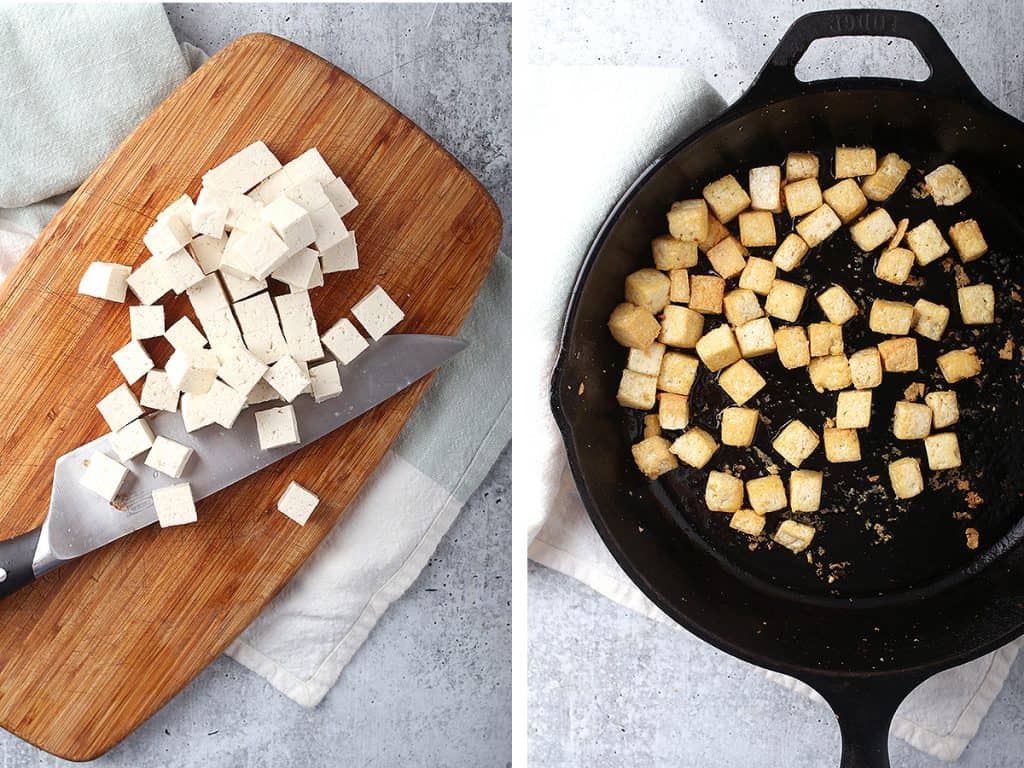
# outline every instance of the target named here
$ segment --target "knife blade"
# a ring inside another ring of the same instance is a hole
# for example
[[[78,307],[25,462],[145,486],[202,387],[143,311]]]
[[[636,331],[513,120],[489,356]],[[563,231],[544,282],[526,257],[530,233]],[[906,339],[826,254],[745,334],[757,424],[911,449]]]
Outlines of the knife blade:
[[[157,521],[151,493],[156,488],[188,481],[197,501],[230,485],[307,446],[378,405],[426,375],[463,350],[467,343],[455,337],[397,333],[378,340],[348,365],[339,365],[342,388],[340,396],[318,404],[309,396],[301,396],[293,402],[301,443],[263,451],[259,446],[254,412],[282,405],[278,401],[245,408],[231,430],[214,425],[191,433],[185,431],[180,414],[165,412],[147,417],[154,432],[194,450],[181,480],[170,478],[143,464],[144,454],[125,464],[132,470],[113,505],[78,482],[90,456],[97,451],[116,457],[106,435],[65,454],[56,460],[50,506],[41,528],[0,543],[0,596],[5,595],[64,561],[74,559]]]

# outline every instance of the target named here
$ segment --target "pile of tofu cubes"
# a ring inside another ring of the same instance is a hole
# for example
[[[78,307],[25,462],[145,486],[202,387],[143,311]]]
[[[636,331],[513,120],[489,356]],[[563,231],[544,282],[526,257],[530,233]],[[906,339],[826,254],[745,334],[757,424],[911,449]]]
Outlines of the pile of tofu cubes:
[[[792,420],[773,438],[772,447],[793,468],[786,483],[775,473],[745,481],[724,471],[711,470],[706,485],[707,509],[731,513],[731,527],[751,536],[761,536],[768,512],[814,512],[820,508],[823,473],[799,468],[822,442],[828,463],[861,461],[859,430],[869,427],[872,411],[872,392],[886,374],[918,371],[917,336],[938,342],[943,336],[952,309],[921,298],[914,304],[879,299],[861,308],[842,285],[834,284],[814,298],[824,319],[799,325],[808,290],[799,282],[799,268],[811,251],[845,225],[862,258],[879,250],[874,276],[891,284],[908,285],[913,267],[923,268],[947,254],[951,247],[932,218],[910,227],[908,218],[897,222],[883,206],[907,177],[911,164],[892,152],[878,159],[874,148],[839,146],[834,152],[835,183],[822,191],[818,155],[806,152],[789,153],[783,166],[752,167],[746,190],[732,174],[704,186],[702,198],[674,202],[667,216],[669,233],[652,241],[653,267],[630,273],[625,282],[625,301],[614,308],[608,324],[614,339],[629,349],[617,396],[621,406],[646,411],[644,438],[631,449],[639,469],[653,479],[683,463],[700,470],[710,462],[720,445],[751,447],[760,418],[751,401],[767,385],[752,360],[774,354],[786,370],[805,368],[816,392],[838,392],[835,417],[818,426]],[[923,440],[930,470],[946,470],[961,466],[958,436],[948,429],[960,418],[955,390],[929,391],[922,402],[897,402],[892,431],[899,440]],[[720,413],[720,436],[690,423],[690,390],[701,366],[717,376],[717,383],[735,404]],[[960,169],[947,163],[924,176],[924,187],[937,206],[957,205],[972,192]],[[959,313],[966,326],[994,323],[995,297],[991,284],[960,285]],[[892,491],[899,500],[917,496],[925,488],[919,460],[908,455],[889,464]],[[949,227],[948,235],[964,264],[983,257],[988,248],[977,221],[968,218]],[[940,354],[937,362],[947,384],[978,375],[982,365],[973,346]],[[796,553],[806,549],[816,532],[814,527],[788,517],[780,522],[772,539]],[[877,345],[853,351],[844,348],[843,325],[867,309],[869,329],[880,336]],[[705,255],[711,274],[696,274],[701,254]],[[662,430],[682,432],[673,441],[663,436]],[[781,218],[783,237],[776,230],[776,216]],[[749,249],[772,249],[754,256]]]
[[[342,394],[339,365],[347,365],[370,345],[363,333],[346,317],[321,334],[311,305],[309,292],[324,285],[324,274],[358,269],[355,233],[347,229],[341,218],[357,206],[356,198],[314,147],[283,165],[261,140],[247,147],[206,173],[196,201],[184,195],[161,212],[142,239],[151,256],[137,268],[106,262],[92,262],[81,279],[78,292],[123,304],[129,288],[140,303],[129,307],[131,340],[111,356],[125,380],[96,405],[111,430],[109,444],[119,461],[99,451],[92,455],[80,481],[112,503],[131,472],[125,463],[146,452],[144,464],[174,480],[184,477],[193,449],[153,433],[144,410],[179,412],[189,433],[216,424],[229,430],[248,405],[272,404],[254,414],[261,450],[300,443],[292,401],[307,393],[319,403]],[[380,338],[405,318],[402,311],[379,284],[352,308],[352,314],[373,341]],[[185,481],[153,491],[153,501],[162,527],[197,521],[191,486]],[[278,501],[279,510],[303,525],[319,502],[315,495],[293,482]],[[165,328],[164,296],[186,294],[202,331],[186,315]],[[163,369],[157,368],[143,342],[164,336],[174,349]],[[130,387],[143,379],[140,397]],[[272,295],[268,279],[279,285]]]

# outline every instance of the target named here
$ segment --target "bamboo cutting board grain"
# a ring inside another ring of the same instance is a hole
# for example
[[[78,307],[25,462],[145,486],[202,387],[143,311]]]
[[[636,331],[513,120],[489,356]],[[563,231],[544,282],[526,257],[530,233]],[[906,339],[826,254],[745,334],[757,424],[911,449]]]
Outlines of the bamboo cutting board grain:
[[[346,74],[305,50],[270,35],[251,35],[234,42],[187,80],[99,167],[55,218],[0,289],[0,392],[5,416],[0,425],[0,537],[14,536],[40,524],[47,510],[55,458],[107,431],[94,403],[121,381],[109,355],[128,340],[128,307],[75,294],[78,280],[93,259],[139,264],[147,257],[141,238],[157,212],[182,193],[197,194],[202,173],[254,140],[263,139],[284,162],[315,145],[361,201],[345,222],[358,233],[361,270],[328,275],[325,287],[311,294],[321,329],[335,322],[376,283],[384,285],[407,313],[397,332],[456,334],[490,266],[499,242],[502,221],[492,200],[470,174],[415,125]],[[190,681],[256,616],[334,525],[402,427],[427,386],[423,381],[305,450],[199,503],[199,524],[162,530],[153,526],[53,571],[0,604],[0,725],[49,752],[73,760],[92,759],[112,747]],[[315,490],[323,501],[304,528],[273,510],[275,500],[291,478]],[[168,324],[186,311],[187,298],[168,304]],[[159,367],[171,351],[165,344],[149,346]]]

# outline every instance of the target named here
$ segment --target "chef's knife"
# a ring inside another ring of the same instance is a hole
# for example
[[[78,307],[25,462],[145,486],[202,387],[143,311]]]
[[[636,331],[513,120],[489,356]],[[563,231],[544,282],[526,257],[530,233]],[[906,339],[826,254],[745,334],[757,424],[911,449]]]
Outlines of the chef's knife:
[[[116,457],[105,435],[62,456],[56,461],[49,512],[41,526],[13,539],[0,542],[0,597],[7,595],[49,570],[157,521],[151,493],[156,488],[188,480],[196,501],[210,495],[309,445],[411,385],[464,349],[467,343],[455,337],[411,334],[385,336],[347,365],[339,365],[343,391],[339,396],[318,404],[310,396],[301,396],[293,402],[301,443],[264,451],[259,448],[254,412],[269,407],[279,407],[281,402],[269,402],[244,409],[230,430],[214,425],[188,434],[179,413],[162,412],[149,418],[153,432],[194,449],[182,479],[174,480],[144,465],[145,453],[127,463],[131,472],[113,505],[79,483],[88,458],[97,451]]]

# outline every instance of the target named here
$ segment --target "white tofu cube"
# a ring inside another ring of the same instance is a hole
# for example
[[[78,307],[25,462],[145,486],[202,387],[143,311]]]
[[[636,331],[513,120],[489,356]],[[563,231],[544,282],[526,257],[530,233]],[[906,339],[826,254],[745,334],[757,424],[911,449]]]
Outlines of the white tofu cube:
[[[895,495],[898,499],[908,499],[918,495],[925,489],[919,461],[911,457],[904,457],[893,462],[888,465],[889,478]]]
[[[630,349],[628,354],[626,367],[636,372],[654,376],[658,376],[666,349],[665,345],[655,342],[645,350],[637,349]]]
[[[336,244],[326,249],[319,251],[320,255],[322,272],[328,274],[343,271],[349,271],[358,269],[359,265],[357,245],[355,231],[352,230]]]
[[[190,484],[186,482],[152,490],[152,496],[158,520],[161,528],[193,523],[197,522],[197,514]]]
[[[782,212],[781,181],[781,168],[774,165],[752,168],[749,172],[748,182],[750,201],[750,205],[752,209],[778,213]]]
[[[699,365],[698,359],[692,356],[667,350],[663,358],[660,370],[657,377],[657,389],[662,391],[685,395],[689,394],[696,377]]]
[[[355,327],[347,318],[343,318],[320,337],[322,343],[341,364],[347,365],[369,346],[365,338],[357,331]]]
[[[163,274],[164,283],[178,296],[203,279],[205,276],[202,270],[185,249],[181,249],[160,262],[160,268]]]
[[[283,333],[287,343],[290,356],[298,361],[305,362],[321,359],[324,355],[308,292],[303,291],[295,293],[276,296],[275,301]],[[381,313],[385,311],[369,306],[364,310],[364,316],[368,316],[368,320],[376,330],[387,324]]]
[[[251,278],[242,278],[230,272],[221,272],[220,276],[223,282],[225,288],[232,302],[236,302],[241,301],[263,291],[267,290],[268,286],[266,280],[258,280]]]
[[[312,392],[315,402],[320,403],[338,396],[343,393],[337,361],[330,361],[309,368],[308,374],[311,384]]]
[[[759,514],[763,515],[786,508],[787,502],[786,490],[780,475],[769,475],[753,479],[746,482],[746,492],[752,509]]]
[[[405,316],[403,312],[379,284],[362,299],[353,306],[352,313],[373,339],[378,340],[403,320]]]
[[[788,322],[795,322],[798,318],[802,309],[807,289],[801,285],[779,279],[775,279],[765,301],[765,312],[769,315]]]
[[[972,191],[969,182],[963,174],[954,164],[943,164],[924,176],[925,183],[936,205],[941,206],[951,206],[963,201]]]
[[[289,254],[294,254],[312,243],[316,237],[310,215],[302,206],[284,197],[279,197],[263,208],[261,212],[261,217],[264,222],[269,225],[281,240],[287,245]]]
[[[721,440],[724,445],[740,447],[748,447],[752,444],[759,418],[759,413],[757,409],[738,407],[729,407],[722,410],[721,427]]]
[[[749,211],[739,214],[740,243],[746,247],[774,247],[777,242],[777,237],[773,214],[769,211]]]
[[[91,263],[82,277],[78,286],[78,293],[115,302],[124,303],[128,286],[128,278],[131,273],[131,267],[123,265],[98,261]]]
[[[876,154],[875,149],[871,147],[857,147],[837,146],[835,150],[835,158],[834,167],[836,179],[841,179],[862,176],[868,176],[875,173],[877,169]]]
[[[914,307],[908,303],[881,299],[875,299],[872,304],[869,316],[869,326],[871,330],[877,333],[896,336],[903,336],[909,333],[913,322]]]
[[[959,350],[953,350],[938,357],[937,362],[941,372],[947,383],[954,383],[978,375],[981,371],[982,365],[974,346]]]
[[[811,470],[795,470],[790,473],[789,482],[789,499],[790,509],[794,512],[813,512],[820,510],[820,501],[823,482],[823,472]]]
[[[277,501],[277,510],[300,525],[305,524],[321,500],[314,494],[294,481],[291,481],[285,491]]]
[[[332,205],[326,205],[308,214],[314,230],[316,249],[321,252],[325,251],[341,243],[349,234],[340,216]]]
[[[187,464],[193,453],[193,449],[170,439],[157,435],[152,446],[147,455],[145,461],[146,465],[172,478],[180,478]]]
[[[924,337],[936,341],[940,340],[947,326],[951,311],[946,307],[929,301],[925,299],[918,299],[914,306],[913,323],[914,331]]]
[[[290,356],[286,356],[271,366],[267,372],[264,378],[281,396],[283,400],[290,403],[310,385],[310,380],[297,361]]]
[[[215,352],[223,354],[227,350],[240,348],[244,346],[240,331],[231,310],[225,307],[209,314],[201,319],[204,331],[211,347]]]
[[[243,193],[254,187],[273,173],[283,167],[263,141],[257,141],[233,155],[203,175],[202,182],[204,187]]]
[[[740,276],[738,288],[750,290],[757,294],[765,296],[769,293],[775,278],[777,267],[771,260],[750,256]]]
[[[319,254],[314,250],[307,248],[302,248],[271,274],[271,277],[292,287],[302,290],[309,290],[317,280],[317,276],[321,275],[319,261]]]
[[[639,443],[633,445],[631,451],[637,466],[645,476],[651,479],[655,479],[665,473],[678,468],[678,462],[675,456],[669,450],[670,445],[668,440],[657,435],[647,436]]]
[[[744,269],[746,263],[747,249],[735,238],[730,236],[725,238],[708,251],[707,258],[713,268],[722,278],[727,279],[735,277]]]
[[[154,367],[154,363],[140,342],[133,340],[112,354],[112,358],[129,385],[139,380]]]
[[[206,317],[213,315],[218,311],[231,306],[216,275],[212,274],[206,276],[187,290],[187,296],[196,315],[201,322]]]
[[[281,407],[268,409],[256,412],[255,417],[257,425],[259,443],[262,450],[269,450],[277,447],[296,444],[300,442],[297,424],[292,406],[287,405]]]
[[[730,292],[723,297],[724,312],[728,322],[735,327],[750,321],[765,316],[756,294],[752,290],[739,288]]]
[[[955,224],[949,229],[949,235],[963,263],[968,263],[978,259],[987,252],[988,246],[976,220],[969,219]]]
[[[806,549],[813,539],[816,529],[812,526],[800,523],[794,520],[783,520],[773,536],[774,541],[796,554]]]
[[[830,355],[816,358],[812,358],[808,366],[808,372],[811,383],[818,392],[843,390],[852,385],[852,376],[848,360],[845,355]]]
[[[129,472],[127,468],[104,454],[97,452],[91,454],[80,480],[81,484],[90,490],[96,493],[109,502],[112,502],[120,490]]]
[[[212,350],[194,349],[181,349],[175,351],[168,360],[165,369],[170,386],[178,391],[196,394],[202,394],[208,391],[216,376],[220,364],[216,354]]]
[[[228,241],[220,270],[234,272],[238,277],[261,280],[266,278],[286,261],[293,252],[269,225],[263,225],[243,232],[237,238],[233,235]]]
[[[231,231],[236,229],[241,230],[250,230],[257,227],[261,224],[260,212],[262,208],[262,203],[242,193],[236,192],[227,193],[229,205],[226,223],[226,230]]]
[[[765,524],[765,517],[750,509],[739,509],[733,514],[729,524],[730,528],[741,532],[751,536],[759,536],[763,531]]]
[[[752,365],[745,360],[739,360],[724,370],[719,377],[719,385],[732,399],[738,405],[743,405],[766,385],[766,381]]]
[[[711,275],[690,275],[690,294],[689,309],[702,314],[722,314],[725,286],[725,280],[719,276]],[[666,315],[669,308],[666,306]]]
[[[876,346],[882,361],[883,369],[888,372],[911,372],[918,370],[917,340],[909,337],[894,337],[881,342]]]
[[[864,179],[861,185],[861,189],[866,198],[875,202],[881,202],[887,200],[896,190],[904,180],[910,168],[910,164],[895,153],[888,153],[878,162],[876,171]]]
[[[261,361],[247,349],[241,348],[231,348],[218,353],[218,359],[220,363],[218,370],[218,377],[243,396],[247,396],[268,371],[268,366]]]
[[[673,202],[667,215],[668,228],[672,237],[679,241],[692,242],[701,241],[707,236],[708,224],[708,212],[707,205],[704,200],[695,199]]]
[[[849,390],[840,392],[838,396],[835,423],[837,428],[846,429],[859,429],[866,428],[870,425],[872,404],[872,392],[869,388],[865,390]]]
[[[899,401],[895,403],[893,423],[893,434],[897,439],[906,440],[916,440],[925,438],[930,434],[932,423],[932,412],[929,406],[925,404],[905,401]]]
[[[340,216],[344,216],[359,205],[356,198],[344,181],[340,177],[336,177],[335,179],[323,187],[325,193],[329,200]]]
[[[889,213],[884,208],[877,208],[849,227],[851,238],[862,251],[869,252],[890,240],[896,232],[897,228]]]
[[[935,470],[953,469],[961,466],[961,456],[957,436],[952,432],[932,434],[924,439],[925,447],[929,468]]]
[[[688,396],[671,393],[661,393],[657,395],[659,424],[661,428],[667,430],[678,430],[685,429],[689,422]]]
[[[316,179],[307,179],[282,191],[280,196],[294,202],[308,212],[316,210],[332,202],[325,192],[323,186]]]
[[[817,298],[817,302],[830,322],[841,326],[858,314],[859,309],[855,301],[842,286],[834,284],[820,294]]]
[[[694,426],[685,432],[671,444],[670,449],[682,462],[697,469],[704,468],[719,447],[717,443],[711,435],[701,428]]]
[[[121,461],[128,461],[151,448],[154,440],[154,435],[151,428],[145,419],[139,418],[109,435],[111,446]]]
[[[143,415],[143,411],[131,389],[125,384],[121,384],[97,403],[97,407],[112,432],[116,432],[129,423]]]
[[[804,241],[808,247],[815,247],[832,235],[842,226],[842,222],[832,208],[826,204],[822,205],[801,219],[796,226],[796,232]]]
[[[182,249],[191,241],[191,229],[174,217],[162,221],[158,220],[149,228],[142,240],[154,259],[162,260]]]
[[[819,174],[819,160],[817,156],[812,153],[806,152],[790,152],[787,156],[785,165],[787,182],[792,182],[807,178],[817,178]]]
[[[712,470],[709,474],[705,491],[705,502],[710,511],[736,512],[742,505],[744,493],[744,485],[741,479],[720,471]]]
[[[653,314],[660,313],[669,302],[670,281],[669,277],[659,270],[647,268],[636,271],[627,276],[625,280],[625,300]]]
[[[990,324],[994,322],[995,301],[993,285],[979,283],[958,288],[957,294],[962,320],[967,325]]]
[[[790,217],[796,218],[812,212],[821,207],[823,203],[823,196],[817,178],[813,177],[786,184],[784,195],[787,211]]]
[[[669,305],[665,308],[657,337],[660,343],[679,348],[694,348],[701,337],[704,325],[703,315],[692,309],[675,305]],[[623,341],[617,337],[620,343]],[[693,282],[691,278],[691,287]]]
[[[638,373],[627,369],[622,372],[619,388],[617,392],[617,401],[622,407],[644,410],[649,410],[655,406],[657,391],[657,377]]]
[[[772,443],[773,449],[781,455],[791,465],[798,468],[813,452],[819,444],[819,439],[816,433],[799,420],[795,419],[787,424],[775,438]]]
[[[779,270],[789,272],[800,266],[809,249],[807,244],[798,234],[790,232],[783,240],[776,250],[773,256],[773,262]]]
[[[916,258],[912,250],[902,248],[891,248],[883,250],[875,266],[874,273],[880,279],[893,284],[901,285],[907,282]]]
[[[775,338],[778,356],[783,367],[790,370],[809,365],[810,361],[809,340],[804,328],[800,326],[785,326],[775,331]]]
[[[195,396],[204,415],[226,429],[231,429],[246,404],[246,394],[239,391],[219,380],[215,380],[208,391],[204,394]]]
[[[253,405],[273,401],[277,401],[280,399],[278,393],[264,380],[260,380],[249,394],[246,400],[248,405]]]
[[[825,428],[823,434],[826,458],[830,463],[843,463],[861,461],[861,454],[857,430],[853,429]]]
[[[703,196],[718,220],[723,224],[727,224],[750,205],[750,198],[733,175],[727,175],[703,187]],[[701,236],[693,239],[701,240]]]
[[[874,388],[880,385],[883,377],[883,370],[880,355],[876,347],[870,347],[860,350],[849,356],[848,363],[850,370],[852,384],[857,390]]]
[[[295,185],[308,180],[315,180],[326,188],[336,179],[333,172],[326,161],[316,148],[310,148],[284,166],[285,171]]]
[[[842,331],[842,326],[827,322],[813,323],[808,326],[809,346],[809,351],[812,358],[844,354],[844,345]]]
[[[747,322],[735,328],[735,338],[741,354],[743,358],[751,358],[773,353],[777,350],[774,332],[770,319],[766,317],[761,317]]]
[[[735,362],[740,359],[741,355],[733,330],[727,325],[722,325],[709,332],[699,339],[696,345],[696,351],[701,360],[712,372],[716,372]]]
[[[191,228],[193,232],[211,239],[218,240],[224,236],[231,199],[230,195],[223,191],[204,187],[199,194],[191,214]]]
[[[925,395],[925,401],[932,412],[932,424],[935,429],[942,429],[958,422],[959,418],[958,398],[956,391],[938,391],[930,392]]]
[[[207,402],[205,395],[197,395],[186,393],[181,396],[181,413],[183,425],[186,431],[190,433],[215,423],[214,415],[206,409]]]
[[[929,219],[906,232],[906,240],[908,247],[914,252],[918,266],[925,266],[944,256],[949,250],[949,245],[945,240],[933,219]]]
[[[172,412],[176,412],[178,405],[179,391],[171,385],[165,371],[156,369],[147,372],[140,399],[140,404],[147,408]]]
[[[164,309],[162,305],[153,306],[145,305],[129,307],[131,334],[133,340],[157,338],[165,334],[165,322]]]
[[[151,258],[135,269],[126,279],[127,285],[132,291],[142,304],[150,305],[160,300],[171,288],[167,281],[166,276],[159,260]]]

